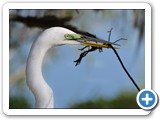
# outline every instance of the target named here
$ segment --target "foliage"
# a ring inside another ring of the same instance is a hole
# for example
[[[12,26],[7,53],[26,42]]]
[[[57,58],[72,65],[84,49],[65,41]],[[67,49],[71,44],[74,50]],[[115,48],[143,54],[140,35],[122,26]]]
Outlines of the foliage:
[[[104,98],[98,98],[96,99],[83,102],[81,102],[71,105],[70,109],[71,108],[78,109],[78,108],[87,109],[97,109],[101,108],[116,109],[128,109],[126,108],[132,109],[139,108],[136,102],[136,94],[132,93],[125,93],[127,92],[123,93],[114,98],[109,100]],[[27,100],[23,97],[10,97],[9,102],[9,108],[12,109],[26,109],[31,108],[31,106]]]
[[[104,98],[99,98],[95,100],[92,100],[81,103],[77,103],[71,106],[71,108],[80,108],[85,109],[92,108],[96,109],[100,108],[119,109],[125,109],[129,108],[130,109],[139,108],[136,102],[136,94],[130,93],[124,93],[120,95],[113,99],[109,100],[108,100]]]
[[[10,97],[9,100],[9,109],[22,109],[31,108],[31,106],[28,102],[24,97]]]

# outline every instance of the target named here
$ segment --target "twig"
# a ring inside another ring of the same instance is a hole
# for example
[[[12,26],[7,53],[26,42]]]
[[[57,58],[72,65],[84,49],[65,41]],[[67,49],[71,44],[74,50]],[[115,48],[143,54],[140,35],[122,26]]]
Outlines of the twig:
[[[112,29],[108,31],[109,33],[108,41],[110,42],[111,33],[113,28],[110,28]]]
[[[92,52],[98,49],[97,47],[90,47],[92,48],[88,50],[83,52],[84,53],[81,53],[79,58],[73,62],[77,63],[75,65],[75,66],[79,65],[81,63],[82,59],[83,58],[90,52]],[[82,47],[82,49],[83,49],[83,48]],[[81,49],[80,48],[80,50],[81,50]]]
[[[139,87],[129,73],[125,67],[120,57],[117,52],[111,44],[110,46],[116,55],[122,67],[130,79],[137,89],[139,92],[140,90],[140,88]]]
[[[124,38],[121,38],[113,42],[114,43],[118,42],[122,40],[128,40]]]

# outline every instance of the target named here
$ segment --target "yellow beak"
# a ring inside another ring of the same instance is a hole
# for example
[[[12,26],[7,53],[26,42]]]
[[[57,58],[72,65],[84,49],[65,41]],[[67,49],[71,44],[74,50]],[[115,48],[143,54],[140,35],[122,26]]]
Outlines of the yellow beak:
[[[88,42],[83,42],[82,41],[83,45],[95,47],[102,48],[112,48],[108,45],[106,44],[100,44]],[[119,49],[120,48],[114,47],[115,49]]]

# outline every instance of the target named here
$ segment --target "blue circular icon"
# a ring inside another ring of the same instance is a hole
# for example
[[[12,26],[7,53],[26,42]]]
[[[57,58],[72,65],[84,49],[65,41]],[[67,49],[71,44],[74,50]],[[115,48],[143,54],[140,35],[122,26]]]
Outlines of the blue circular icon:
[[[137,95],[137,102],[139,106],[143,109],[148,110],[153,109],[151,108],[155,107],[155,105],[156,105],[158,100],[157,99],[157,94],[152,90],[148,90],[144,89],[140,91]]]

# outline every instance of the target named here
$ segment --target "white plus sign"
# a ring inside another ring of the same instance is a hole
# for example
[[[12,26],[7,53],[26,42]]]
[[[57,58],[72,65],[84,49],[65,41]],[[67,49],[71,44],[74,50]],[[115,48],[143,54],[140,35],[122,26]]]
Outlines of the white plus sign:
[[[148,105],[150,100],[151,102],[153,98],[150,98],[149,95],[150,94],[146,94],[145,98],[141,98],[143,99],[141,100],[146,102],[146,105]]]

